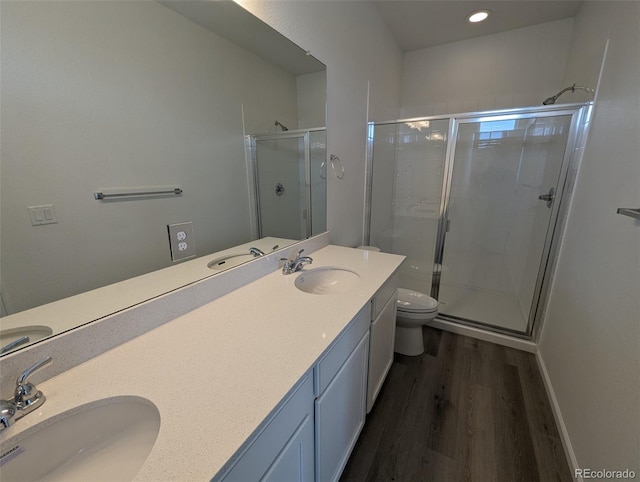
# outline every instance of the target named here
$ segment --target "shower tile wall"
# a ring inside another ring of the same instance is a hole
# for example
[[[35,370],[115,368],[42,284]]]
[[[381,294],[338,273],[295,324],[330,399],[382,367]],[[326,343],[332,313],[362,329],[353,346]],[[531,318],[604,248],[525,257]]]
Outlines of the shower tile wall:
[[[486,140],[478,149],[478,124],[461,124],[456,149],[449,214],[450,228],[446,238],[447,281],[451,284],[510,293],[516,293],[515,287],[522,276],[523,267],[519,266],[526,257],[527,241],[531,232],[523,218],[527,210],[526,199],[531,197],[522,192],[518,180],[520,166],[512,161],[521,157],[523,131],[527,126],[522,126],[505,140],[507,133],[499,130],[483,133]],[[507,258],[511,259],[511,264],[507,263]]]

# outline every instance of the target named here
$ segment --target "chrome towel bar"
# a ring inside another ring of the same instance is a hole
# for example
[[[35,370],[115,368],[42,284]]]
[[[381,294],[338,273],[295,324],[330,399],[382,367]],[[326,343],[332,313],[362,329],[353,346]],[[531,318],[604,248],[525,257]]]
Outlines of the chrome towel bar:
[[[93,194],[95,200],[101,200],[118,197],[131,197],[155,195],[165,195],[163,194],[179,195],[183,193],[183,191],[180,187],[162,188],[154,187],[156,188],[140,188],[134,191],[130,191],[120,192],[116,190],[112,190],[115,192],[106,192],[100,191]]]
[[[637,219],[640,219],[640,208],[635,209],[631,208],[617,208],[617,213]]]

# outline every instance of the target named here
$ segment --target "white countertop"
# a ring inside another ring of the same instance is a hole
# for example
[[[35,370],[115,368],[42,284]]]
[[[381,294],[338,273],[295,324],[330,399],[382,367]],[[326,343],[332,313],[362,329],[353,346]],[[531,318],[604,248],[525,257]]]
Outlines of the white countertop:
[[[293,244],[295,240],[271,237],[266,237],[227,249],[182,262],[168,267],[108,285],[0,318],[0,332],[11,332],[26,327],[38,326],[50,329],[53,335],[57,334],[124,309],[183,286],[219,273],[224,270],[215,270],[206,266],[210,261],[234,254],[249,254],[249,247],[256,247],[269,254],[275,246],[284,247]],[[32,341],[40,341],[31,335]]]
[[[335,246],[328,246],[313,253],[314,262],[302,271],[324,266],[347,267],[361,274],[361,282],[349,293],[326,295],[307,294],[293,287],[298,274],[284,275],[278,270],[97,357],[38,385],[48,400],[43,406],[15,423],[3,439],[76,406],[104,398],[131,395],[147,398],[157,406],[161,415],[161,427],[154,447],[135,480],[142,481],[191,480],[208,480],[217,473],[298,381],[314,364],[351,320],[402,262],[404,257]]]

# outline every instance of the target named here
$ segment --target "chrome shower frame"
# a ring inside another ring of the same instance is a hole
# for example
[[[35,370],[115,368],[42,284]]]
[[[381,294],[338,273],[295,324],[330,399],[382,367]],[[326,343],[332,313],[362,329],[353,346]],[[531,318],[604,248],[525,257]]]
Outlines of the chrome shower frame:
[[[542,106],[412,118],[381,122],[370,122],[368,128],[366,186],[367,198],[363,238],[364,244],[370,244],[371,213],[370,209],[372,192],[374,143],[373,135],[375,126],[410,122],[444,120],[449,119],[449,126],[441,198],[438,216],[438,223],[434,260],[431,296],[438,298],[447,229],[456,141],[460,124],[493,120],[515,120],[540,117],[550,117],[566,115],[572,116],[569,134],[563,156],[558,183],[558,189],[550,218],[541,261],[538,270],[534,294],[525,331],[521,332],[473,320],[440,314],[438,319],[527,340],[536,339],[539,333],[544,314],[562,237],[580,157],[581,148],[584,144],[593,103],[550,105]]]
[[[247,158],[250,159],[251,166],[248,170],[251,174],[252,178],[250,184],[254,188],[249,191],[253,191],[254,203],[249,205],[256,206],[254,214],[255,220],[252,224],[252,228],[257,239],[262,238],[262,229],[260,203],[260,196],[258,178],[258,172],[256,142],[263,140],[279,140],[284,139],[299,138],[303,139],[304,149],[305,189],[306,218],[305,221],[307,238],[312,235],[311,188],[311,175],[310,134],[312,132],[326,131],[326,128],[311,128],[307,129],[289,130],[277,133],[260,135],[249,135],[245,136],[245,148],[248,152]]]

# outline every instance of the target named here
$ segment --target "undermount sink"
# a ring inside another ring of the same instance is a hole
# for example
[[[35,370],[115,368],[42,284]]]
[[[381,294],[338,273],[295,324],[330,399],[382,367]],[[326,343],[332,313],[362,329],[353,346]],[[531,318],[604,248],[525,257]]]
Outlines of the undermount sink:
[[[29,337],[30,342],[35,342],[52,335],[53,331],[50,327],[42,325],[33,325],[29,326],[25,326],[0,330],[0,346],[4,346],[17,340],[25,336]]]
[[[233,253],[227,255],[216,258],[211,261],[207,264],[208,267],[215,270],[222,270],[230,268],[238,265],[250,260],[255,259],[255,255],[248,253]]]
[[[44,480],[51,481],[117,481],[132,480],[143,465],[155,443],[160,427],[160,414],[155,405],[146,399],[138,397],[120,397],[109,399],[104,399],[77,407],[38,424],[0,443],[0,471],[3,482]]]
[[[358,284],[361,278],[359,274],[354,271],[345,268],[337,267],[322,267],[309,270],[302,273],[297,277],[294,283],[295,287],[304,292],[312,294],[336,294],[349,292]]]

